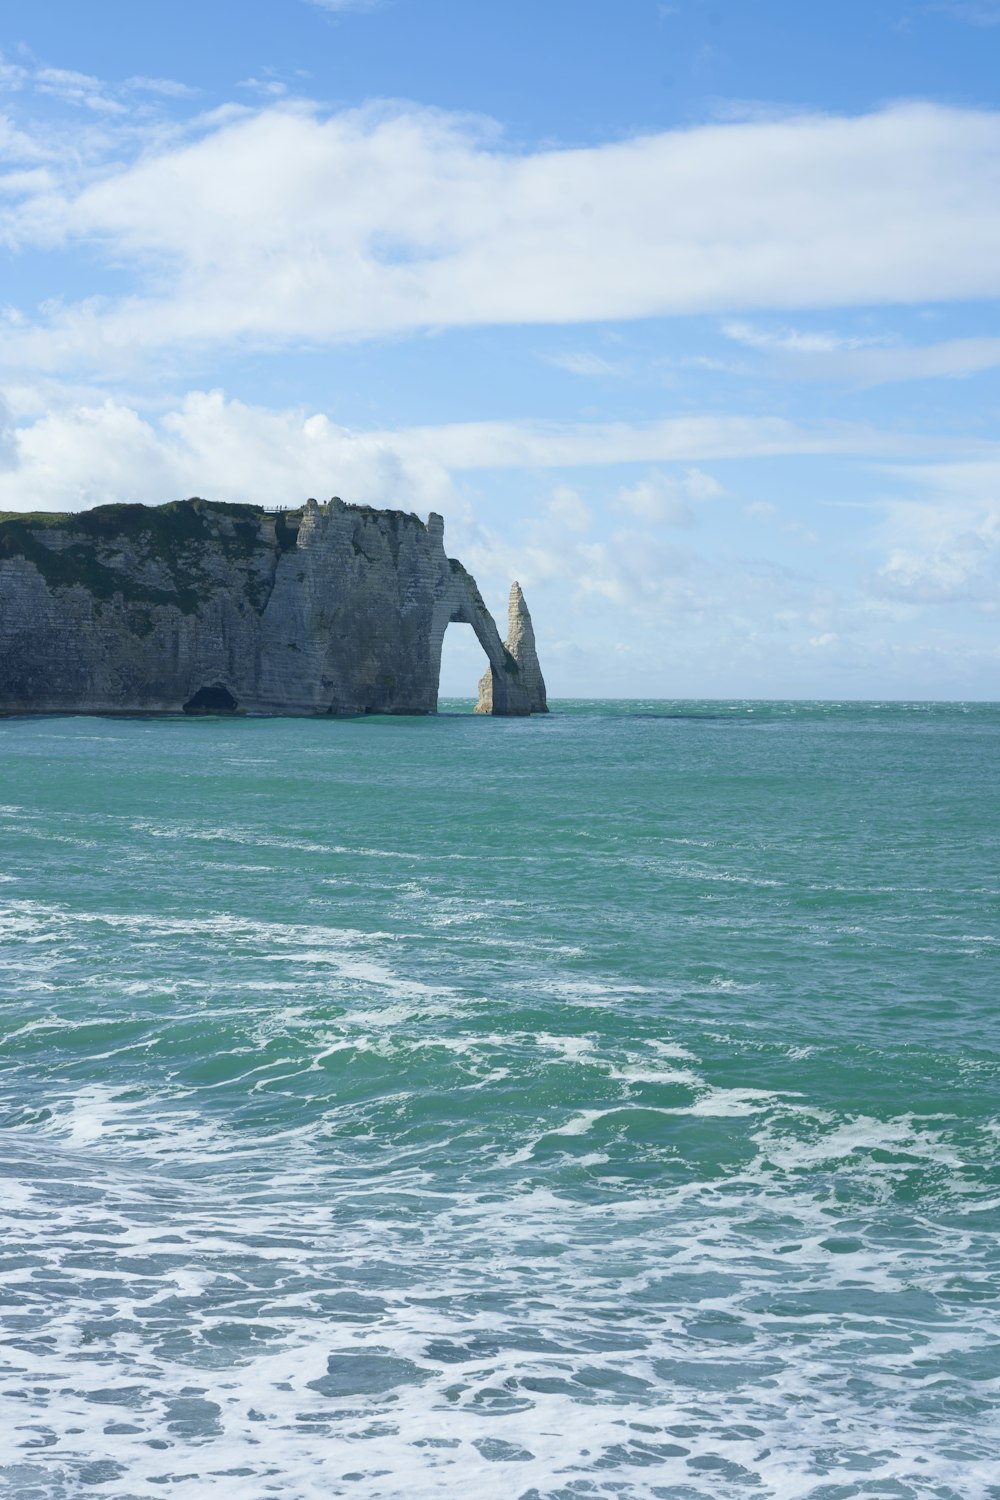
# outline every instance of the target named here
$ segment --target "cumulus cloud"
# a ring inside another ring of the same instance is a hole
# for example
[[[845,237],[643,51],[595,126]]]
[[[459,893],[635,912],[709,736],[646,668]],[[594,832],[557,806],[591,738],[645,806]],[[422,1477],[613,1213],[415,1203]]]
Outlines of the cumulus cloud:
[[[886,502],[884,518],[875,539],[884,556],[871,581],[871,590],[878,595],[912,604],[969,605],[995,613],[1000,604],[1000,459],[990,456],[956,463],[896,466],[886,472],[923,491],[926,497],[915,500],[894,499]]]
[[[875,577],[875,591],[911,603],[981,604],[994,612],[1000,603],[1000,507],[958,512],[938,507],[909,505],[893,508],[889,526],[906,531],[907,542],[892,549]]]
[[[696,520],[689,502],[715,498],[722,495],[722,488],[713,477],[696,468],[690,468],[679,475],[672,475],[659,471],[654,471],[633,485],[621,488],[616,495],[614,503],[616,508],[646,522],[684,527],[692,526]]]
[[[448,471],[431,458],[398,453],[384,437],[353,434],[322,415],[298,410],[270,411],[228,399],[216,391],[192,393],[155,424],[121,402],[74,403],[7,431],[7,449],[12,461],[0,475],[0,509],[74,510],[112,501],[138,501],[154,504],[195,493],[234,502],[299,504],[308,494],[324,499],[335,491],[354,500],[419,510],[441,509],[454,494]]]
[[[591,148],[521,152],[505,149],[485,123],[420,108],[368,109],[327,116],[299,102],[206,120],[195,140],[172,140],[135,158],[105,163],[93,182],[66,181],[25,197],[5,215],[5,237],[18,248],[88,243],[125,278],[122,294],[59,309],[6,339],[6,357],[38,368],[137,357],[150,348],[237,341],[326,343],[421,329],[492,323],[563,323],[714,311],[943,300],[995,294],[1000,288],[1000,114],[908,104],[854,119],[812,116],[669,131]],[[68,73],[60,86],[86,93],[93,80],[73,83]]]

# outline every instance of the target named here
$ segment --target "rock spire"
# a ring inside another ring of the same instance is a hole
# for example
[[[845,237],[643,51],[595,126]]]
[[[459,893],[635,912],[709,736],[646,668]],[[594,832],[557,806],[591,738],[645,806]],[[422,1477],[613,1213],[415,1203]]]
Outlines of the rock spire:
[[[508,610],[508,630],[504,648],[513,665],[519,684],[525,695],[528,713],[548,713],[545,686],[538,659],[531,617],[520,585],[516,580],[511,587]],[[492,665],[479,681],[479,698],[474,712],[486,714],[494,714],[494,670]]]

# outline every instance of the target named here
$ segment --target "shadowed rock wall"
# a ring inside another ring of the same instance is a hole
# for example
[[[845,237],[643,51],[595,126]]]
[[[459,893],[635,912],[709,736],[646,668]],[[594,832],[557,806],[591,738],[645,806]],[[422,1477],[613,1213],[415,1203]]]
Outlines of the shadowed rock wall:
[[[292,714],[431,713],[436,710],[443,635],[450,621],[471,623],[494,673],[494,713],[527,714],[530,697],[470,574],[444,552],[442,517],[432,514],[426,525],[414,515],[331,502],[276,516],[253,507],[216,504],[196,499],[161,507],[109,506],[72,516],[8,515],[0,518],[0,712],[235,712]]]

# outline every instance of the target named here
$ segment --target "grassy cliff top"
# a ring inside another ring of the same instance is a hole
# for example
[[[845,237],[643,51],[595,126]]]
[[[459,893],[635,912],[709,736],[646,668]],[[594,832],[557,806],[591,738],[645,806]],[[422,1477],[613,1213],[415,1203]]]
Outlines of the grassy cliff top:
[[[71,529],[98,538],[167,529],[184,531],[196,519],[216,513],[243,520],[256,520],[277,514],[273,507],[207,500],[199,496],[149,507],[138,502],[104,504],[88,510],[76,512],[0,511],[0,527],[11,523],[36,529]],[[334,497],[333,503],[366,518],[387,517],[394,526],[402,519],[424,524],[414,513],[362,504],[351,504]],[[301,518],[304,505],[276,512],[288,519]]]
[[[81,512],[0,511],[0,525],[13,522],[39,529],[70,527],[95,536],[105,536],[115,533],[127,534],[139,530],[146,530],[160,522],[181,521],[207,511],[255,520],[266,514],[263,507],[245,504],[208,501],[197,496],[157,506],[148,506],[138,503],[122,503],[106,504]]]
[[[304,508],[274,511],[258,505],[209,501],[196,497],[155,506],[130,503],[105,504],[82,512],[0,512],[0,561],[19,558],[29,560],[52,588],[84,587],[97,598],[107,599],[117,595],[149,603],[174,603],[189,613],[197,609],[208,585],[201,563],[207,545],[221,549],[256,597],[264,587],[261,571],[271,555],[295,549]],[[344,503],[334,496],[333,509],[351,514],[356,526],[372,522],[387,532],[395,553],[402,530],[410,525],[424,530],[424,523],[414,514]],[[131,553],[147,563],[158,562],[173,584],[155,585],[121,562]],[[364,550],[355,533],[355,552]]]
[[[244,576],[251,570],[247,587],[259,593],[254,569],[262,555],[266,557],[276,540],[281,550],[294,545],[294,530],[285,525],[285,514],[278,518],[272,540],[263,524],[265,513],[260,507],[210,502],[195,498],[154,507],[132,504],[109,504],[78,513],[26,512],[0,512],[0,560],[22,558],[30,562],[53,589],[81,586],[97,598],[108,599],[119,593],[124,599],[151,604],[174,604],[190,614],[196,610],[207,589],[199,564],[207,543],[218,546]],[[171,583],[159,586],[134,575],[134,570],[117,565],[113,556],[120,547],[133,549],[141,559],[158,559]],[[224,515],[231,524],[221,529],[218,522]]]

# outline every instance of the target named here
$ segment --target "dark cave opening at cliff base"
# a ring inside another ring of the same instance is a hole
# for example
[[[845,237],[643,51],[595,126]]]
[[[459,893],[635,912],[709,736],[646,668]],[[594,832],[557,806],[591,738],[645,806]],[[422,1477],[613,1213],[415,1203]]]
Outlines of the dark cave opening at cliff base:
[[[221,683],[201,686],[182,706],[183,713],[192,715],[201,714],[232,714],[238,710],[238,702],[229,690]]]

